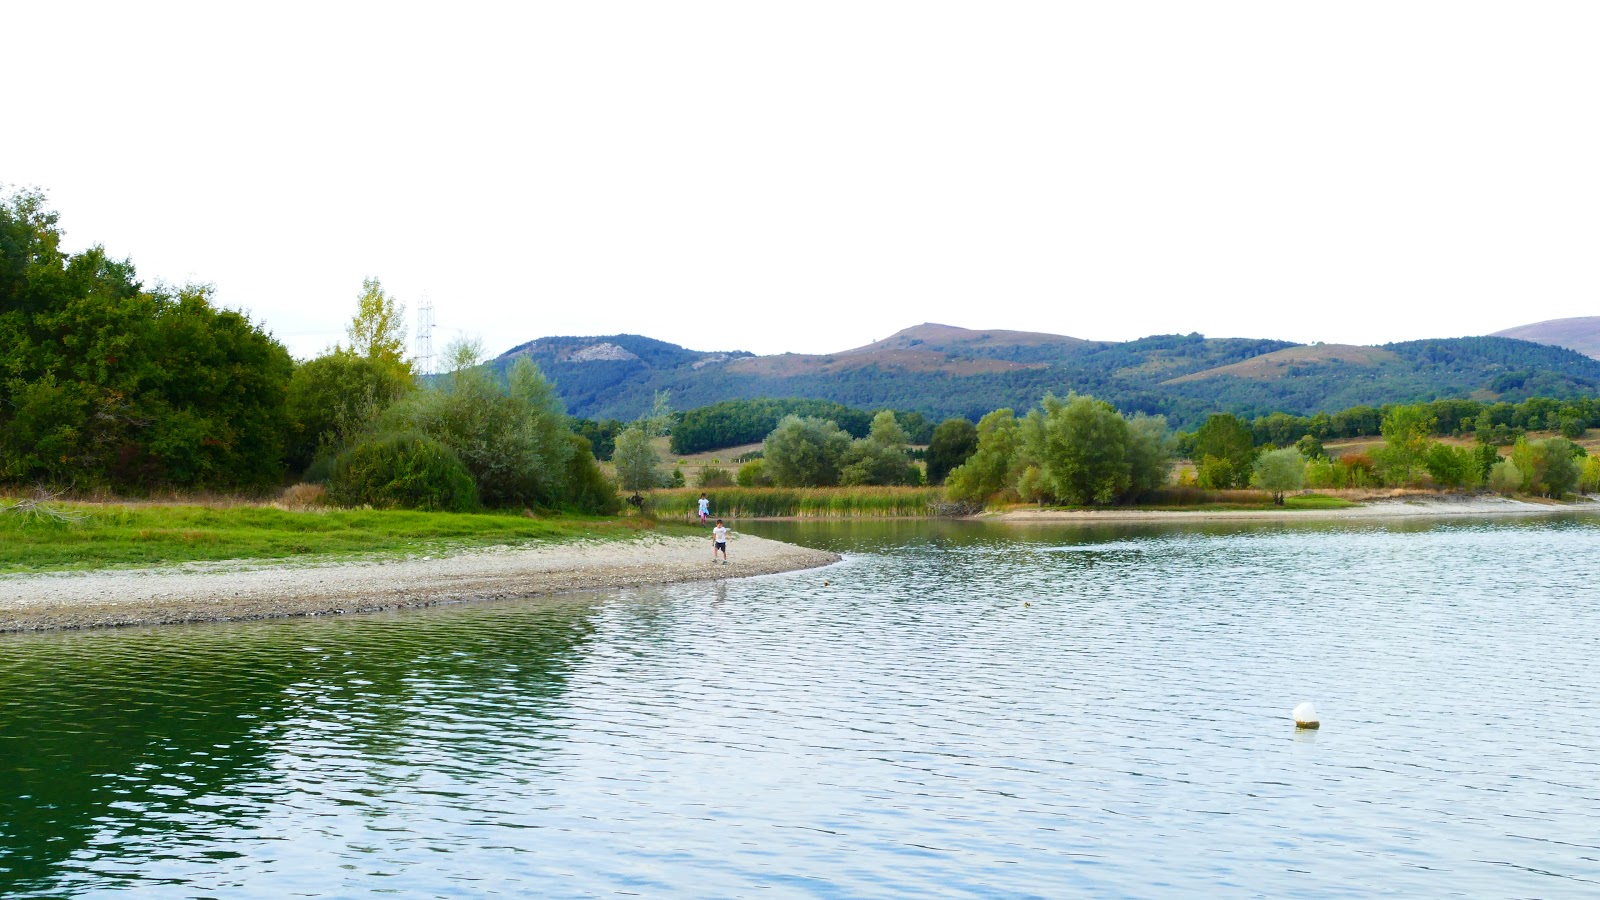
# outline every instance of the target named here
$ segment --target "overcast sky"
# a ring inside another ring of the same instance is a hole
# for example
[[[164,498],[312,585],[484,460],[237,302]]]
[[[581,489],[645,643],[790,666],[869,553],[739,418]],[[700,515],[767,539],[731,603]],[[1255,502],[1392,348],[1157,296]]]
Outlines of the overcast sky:
[[[701,349],[825,352],[857,346],[922,321],[1122,340],[1165,331],[1359,343],[1484,333],[1535,320],[1600,313],[1600,3],[1424,3],[737,3],[351,4],[10,3],[2,21],[8,85],[0,182],[44,188],[74,248],[96,243],[133,260],[146,280],[213,282],[224,305],[247,309],[303,356],[338,338],[364,277],[373,274],[413,309],[425,294],[437,306],[438,344],[459,332],[481,335],[492,353],[543,334],[640,333]]]

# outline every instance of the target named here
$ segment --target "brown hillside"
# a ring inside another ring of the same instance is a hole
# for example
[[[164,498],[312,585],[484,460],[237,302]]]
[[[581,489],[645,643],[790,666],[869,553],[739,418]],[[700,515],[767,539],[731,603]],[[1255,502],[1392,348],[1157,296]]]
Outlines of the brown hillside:
[[[1492,336],[1512,338],[1567,348],[1600,360],[1600,315],[1549,320],[1515,327],[1496,332]]]
[[[833,374],[861,369],[871,366],[917,372],[939,372],[955,375],[973,375],[1044,367],[1044,363],[1032,364],[981,358],[951,359],[945,353],[928,350],[872,350],[861,349],[829,355],[784,354],[738,359],[727,364],[726,371],[740,374],[779,377],[820,374]]]
[[[1091,342],[1079,338],[1045,333],[999,330],[978,331],[934,323],[924,323],[900,331],[882,340],[836,354],[840,355],[895,350],[919,350],[943,352],[984,350],[1002,347],[1033,346],[1080,346]]]
[[[1210,369],[1167,380],[1162,384],[1174,384],[1225,376],[1263,380],[1277,379],[1289,376],[1291,368],[1344,364],[1352,366],[1372,367],[1401,362],[1401,358],[1390,351],[1375,347],[1335,344],[1323,344],[1288,348],[1228,365]]]

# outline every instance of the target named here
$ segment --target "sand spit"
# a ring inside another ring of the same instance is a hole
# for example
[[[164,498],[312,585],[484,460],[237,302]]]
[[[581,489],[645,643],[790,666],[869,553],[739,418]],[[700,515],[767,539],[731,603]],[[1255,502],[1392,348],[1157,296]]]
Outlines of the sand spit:
[[[471,600],[520,598],[571,591],[724,579],[814,568],[838,561],[838,555],[747,535],[734,535],[728,565],[712,564],[710,540],[688,536],[646,535],[636,539],[477,549],[433,557],[389,558],[318,563],[254,562],[205,563],[152,569],[0,576],[0,632],[276,618],[409,608]]]
[[[1120,522],[1158,522],[1268,520],[1323,520],[1517,516],[1600,512],[1600,504],[1588,499],[1567,503],[1529,502],[1494,496],[1434,496],[1375,501],[1342,509],[1310,510],[1278,509],[1242,510],[1150,510],[1124,509],[1087,510],[1017,509],[981,517],[991,520],[1022,523],[1077,522],[1113,523]]]

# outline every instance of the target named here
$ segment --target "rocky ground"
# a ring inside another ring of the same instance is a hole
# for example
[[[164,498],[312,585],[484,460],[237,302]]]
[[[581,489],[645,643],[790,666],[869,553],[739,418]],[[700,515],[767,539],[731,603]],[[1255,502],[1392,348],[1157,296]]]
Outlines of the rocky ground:
[[[511,599],[569,591],[733,578],[818,567],[839,560],[838,555],[747,535],[734,535],[727,565],[711,563],[711,541],[698,537],[648,535],[635,539],[480,549],[436,557],[379,558],[336,562],[242,562],[191,564],[166,568],[0,576],[0,632],[306,616],[417,607],[481,599]]]

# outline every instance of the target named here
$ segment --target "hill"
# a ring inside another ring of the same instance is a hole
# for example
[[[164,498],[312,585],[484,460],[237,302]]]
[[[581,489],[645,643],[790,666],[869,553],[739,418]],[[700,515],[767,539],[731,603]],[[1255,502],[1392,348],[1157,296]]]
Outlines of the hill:
[[[936,417],[963,415],[974,419],[997,407],[1029,408],[1045,393],[1087,392],[1127,410],[1166,414],[1179,426],[1192,425],[1214,410],[1253,416],[1276,411],[1306,414],[1355,406],[1461,397],[1516,401],[1531,396],[1567,397],[1594,394],[1600,386],[1600,362],[1567,349],[1501,337],[1453,338],[1368,347],[1345,345],[1299,345],[1284,341],[1163,334],[1126,342],[1094,341],[1060,335],[1011,331],[979,331],[926,323],[864,346],[825,355],[787,354],[760,356],[741,351],[697,351],[636,335],[542,338],[513,348],[491,363],[504,371],[520,356],[530,357],[552,378],[575,416],[632,419],[649,408],[654,391],[671,390],[674,407],[687,410],[726,400],[765,397],[822,399],[864,409],[891,407]]]
[[[1493,336],[1511,338],[1566,348],[1600,360],[1600,315],[1549,320],[1520,326],[1497,332]]]

